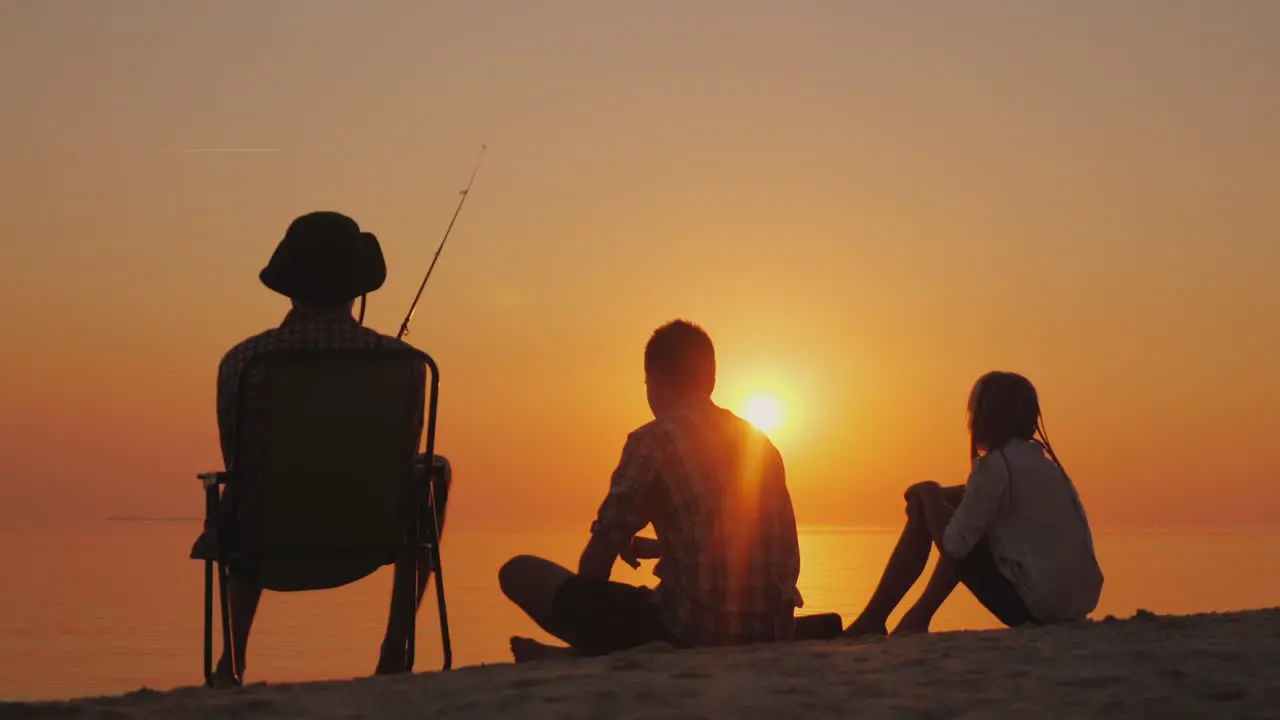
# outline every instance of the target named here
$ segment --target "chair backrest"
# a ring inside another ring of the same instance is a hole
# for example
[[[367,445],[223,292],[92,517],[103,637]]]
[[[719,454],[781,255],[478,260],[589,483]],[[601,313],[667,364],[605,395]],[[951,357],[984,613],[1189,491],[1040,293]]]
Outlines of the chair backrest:
[[[423,396],[415,391],[414,375],[433,365],[425,355],[411,350],[294,351],[274,353],[260,357],[260,384],[255,391],[262,425],[254,460],[235,474],[252,499],[253,511],[244,516],[242,552],[267,574],[286,566],[311,575],[343,558],[361,568],[350,573],[361,577],[387,561],[409,541],[406,535],[415,506],[413,463],[423,425]],[[304,589],[345,584],[339,576],[281,581]]]

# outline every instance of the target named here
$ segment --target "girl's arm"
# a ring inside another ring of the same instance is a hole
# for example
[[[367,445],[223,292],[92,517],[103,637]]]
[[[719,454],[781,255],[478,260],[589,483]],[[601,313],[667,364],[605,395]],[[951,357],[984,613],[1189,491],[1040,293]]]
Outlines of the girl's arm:
[[[954,559],[964,558],[985,535],[1003,508],[1008,496],[1010,477],[1008,468],[1002,456],[998,459],[992,457],[995,453],[988,455],[978,462],[970,476],[961,501],[948,519],[943,534],[933,536],[941,552]],[[942,488],[938,488],[938,496],[941,503]],[[935,508],[935,514],[941,514],[940,510]]]
[[[915,501],[919,503],[930,535],[941,552],[943,539],[947,528],[955,513],[956,508],[948,502],[947,493],[956,489],[951,487],[945,488],[934,482],[918,484],[915,495]]]
[[[963,499],[966,488],[965,484],[955,486],[942,486],[940,489],[942,500],[954,509],[959,506]],[[904,500],[909,503],[913,501],[913,496],[918,489],[926,485],[939,485],[935,482],[931,481],[919,483],[908,488],[904,495]]]
[[[958,508],[964,498],[966,487],[965,485],[957,485],[955,486],[946,486],[941,488],[942,500],[953,508]]]

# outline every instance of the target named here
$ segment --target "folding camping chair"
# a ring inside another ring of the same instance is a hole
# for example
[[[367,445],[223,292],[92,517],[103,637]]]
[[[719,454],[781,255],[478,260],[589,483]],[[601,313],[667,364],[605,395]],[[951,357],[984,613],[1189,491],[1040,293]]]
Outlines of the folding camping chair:
[[[234,653],[228,597],[229,573],[243,574],[265,590],[288,592],[335,588],[363,578],[401,557],[408,557],[415,567],[414,593],[420,583],[417,553],[425,548],[434,574],[445,670],[452,662],[438,540],[441,519],[436,500],[435,436],[439,379],[438,367],[430,356],[415,349],[295,350],[265,354],[252,361],[241,375],[237,419],[244,420],[247,407],[246,378],[259,374],[254,402],[261,429],[245,462],[235,461],[227,471],[200,474],[206,493],[206,515],[217,524],[217,558],[205,560],[204,671],[207,684],[213,683],[213,572],[217,570],[223,645]],[[411,374],[425,366],[430,372],[423,429],[428,470],[415,473],[416,440],[413,430],[422,407],[413,401]],[[407,668],[413,670],[417,607],[409,602]],[[244,422],[236,423],[236,458],[244,445]],[[223,488],[234,489],[232,507],[223,506]],[[425,515],[417,510],[425,500],[431,511]]]

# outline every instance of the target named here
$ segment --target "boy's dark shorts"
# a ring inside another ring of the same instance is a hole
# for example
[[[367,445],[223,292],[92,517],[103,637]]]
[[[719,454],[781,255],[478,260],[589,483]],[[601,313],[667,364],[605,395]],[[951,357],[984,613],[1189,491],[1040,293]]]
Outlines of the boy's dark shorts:
[[[588,656],[597,656],[659,642],[676,643],[666,628],[652,591],[646,588],[574,575],[565,581],[556,592],[552,604],[552,624],[578,653]]]

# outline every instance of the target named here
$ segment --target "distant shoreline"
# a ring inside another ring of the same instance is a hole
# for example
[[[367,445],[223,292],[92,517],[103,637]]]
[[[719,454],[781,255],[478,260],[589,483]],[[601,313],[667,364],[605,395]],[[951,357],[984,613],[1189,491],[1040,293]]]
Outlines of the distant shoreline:
[[[1125,525],[1094,527],[1095,536],[1126,535],[1280,535],[1280,524],[1270,525],[1194,525],[1157,525],[1151,526]],[[864,534],[875,535],[896,534],[900,532],[900,527],[864,525],[809,524],[800,522],[798,529],[803,534]],[[566,523],[550,523],[542,528],[526,527],[508,528],[493,526],[472,527],[468,529],[489,534],[565,533],[578,531],[577,525]],[[203,522],[203,516],[148,516],[115,515],[102,518],[107,522],[165,523]]]

